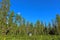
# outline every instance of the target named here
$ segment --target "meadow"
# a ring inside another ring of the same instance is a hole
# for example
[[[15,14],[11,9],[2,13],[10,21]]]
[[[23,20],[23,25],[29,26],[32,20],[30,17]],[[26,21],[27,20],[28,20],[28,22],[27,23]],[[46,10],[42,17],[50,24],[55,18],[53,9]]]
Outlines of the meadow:
[[[0,40],[60,40],[60,36],[58,35],[51,35],[53,36],[49,35],[42,35],[38,36],[30,36],[32,37],[26,36],[21,37],[23,36],[0,36]]]

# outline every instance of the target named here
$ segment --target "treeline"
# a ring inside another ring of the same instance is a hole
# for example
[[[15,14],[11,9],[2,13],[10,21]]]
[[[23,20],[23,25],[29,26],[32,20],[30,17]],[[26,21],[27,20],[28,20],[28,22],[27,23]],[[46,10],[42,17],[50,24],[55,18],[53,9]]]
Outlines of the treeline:
[[[52,24],[50,23],[47,24],[49,25],[44,24],[44,23],[39,21],[38,19],[35,24],[28,22],[30,21],[25,22],[27,21],[20,15],[14,13],[14,11],[10,11],[10,0],[2,0],[0,3],[0,35],[29,35],[27,34],[32,33],[34,35],[60,35],[60,15],[57,14],[56,17],[52,22]]]

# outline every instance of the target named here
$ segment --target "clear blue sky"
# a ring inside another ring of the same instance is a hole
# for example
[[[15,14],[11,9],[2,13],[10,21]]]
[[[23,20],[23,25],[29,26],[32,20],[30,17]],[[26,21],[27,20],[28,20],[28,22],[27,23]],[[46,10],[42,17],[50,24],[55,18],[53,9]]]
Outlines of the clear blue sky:
[[[56,14],[59,13],[60,15],[60,0],[11,0],[10,3],[11,1],[11,6],[10,10],[14,10],[15,14],[16,13],[20,12],[22,16],[23,17],[28,21],[35,23],[38,18],[40,21],[47,22],[45,23],[51,22],[51,19],[55,19]]]

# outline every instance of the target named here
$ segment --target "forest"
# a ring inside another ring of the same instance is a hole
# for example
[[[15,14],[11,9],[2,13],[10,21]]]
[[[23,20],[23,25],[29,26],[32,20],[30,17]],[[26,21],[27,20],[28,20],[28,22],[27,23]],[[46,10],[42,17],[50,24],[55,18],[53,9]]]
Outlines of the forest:
[[[22,16],[17,14],[17,12],[15,15],[14,11],[10,11],[10,7],[11,3],[10,5],[10,0],[2,0],[0,3],[0,33],[1,37],[6,36],[21,36],[22,37],[29,36],[30,32],[32,35],[33,36],[37,36],[41,35],[39,36],[43,35],[47,36],[45,35],[49,36],[47,35],[51,36],[55,35],[53,36],[58,35],[56,36],[60,35],[60,15],[58,14],[56,14],[56,18],[52,20],[52,23],[48,23],[48,25],[45,24],[47,23],[42,22],[38,19],[37,18],[36,23],[32,23],[28,21],[26,21],[26,19],[22,17]],[[32,39],[30,40],[34,40],[36,39]],[[60,37],[59,36],[59,38],[60,38]],[[21,40],[22,40],[22,39],[21,38]],[[54,40],[54,39],[53,38],[53,40]]]

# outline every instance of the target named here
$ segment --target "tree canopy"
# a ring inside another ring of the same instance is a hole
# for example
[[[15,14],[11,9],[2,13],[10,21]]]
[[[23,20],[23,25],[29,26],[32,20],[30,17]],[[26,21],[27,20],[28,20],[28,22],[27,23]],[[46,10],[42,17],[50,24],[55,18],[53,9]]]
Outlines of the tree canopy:
[[[22,17],[22,16],[17,14],[15,15],[14,11],[11,11],[10,13],[10,0],[2,0],[0,3],[0,34],[3,35],[28,35],[28,33],[32,33],[34,35],[59,35],[60,33],[60,15],[58,13],[56,16],[55,22],[52,22],[52,26],[51,23],[48,23],[47,27],[46,24],[43,23],[45,22],[41,22],[41,21],[37,19],[36,23],[35,24],[28,21],[26,23],[26,19]],[[56,23],[56,24],[55,25],[55,23]]]

